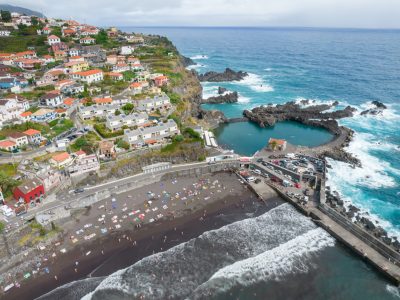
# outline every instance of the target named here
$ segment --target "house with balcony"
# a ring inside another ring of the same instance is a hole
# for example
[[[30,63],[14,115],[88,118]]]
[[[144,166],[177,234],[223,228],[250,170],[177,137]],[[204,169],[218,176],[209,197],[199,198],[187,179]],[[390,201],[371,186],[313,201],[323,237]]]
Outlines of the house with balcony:
[[[170,98],[164,93],[158,96],[154,96],[153,98],[148,97],[144,99],[135,101],[137,111],[142,111],[150,112],[158,110],[156,109],[162,110],[169,109],[171,106]]]
[[[131,147],[135,148],[139,148],[145,146],[150,146],[164,143],[170,139],[174,136],[179,134],[180,132],[178,127],[174,120],[170,119],[164,123],[160,123],[155,126],[139,128],[140,129],[126,129],[124,132],[124,139]]]
[[[106,121],[106,126],[109,130],[114,131],[122,129],[122,127],[126,126],[129,127],[136,127],[134,126],[141,127],[146,125],[150,125],[153,123],[149,122],[147,113],[143,112],[141,113],[133,113],[128,115],[122,114],[117,116],[113,115],[108,115]]]

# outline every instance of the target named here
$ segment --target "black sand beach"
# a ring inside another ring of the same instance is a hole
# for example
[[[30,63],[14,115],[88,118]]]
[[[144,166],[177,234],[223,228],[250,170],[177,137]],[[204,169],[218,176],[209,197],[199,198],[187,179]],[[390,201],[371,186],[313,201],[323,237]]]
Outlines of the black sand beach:
[[[265,203],[259,201],[254,194],[243,185],[239,184],[235,175],[231,175],[231,179],[238,183],[240,194],[226,195],[222,198],[208,203],[203,208],[193,212],[188,211],[185,215],[177,218],[170,217],[138,228],[114,232],[87,243],[77,245],[60,258],[52,260],[52,272],[32,279],[23,283],[20,288],[15,288],[2,297],[6,299],[34,299],[43,295],[40,299],[54,299],[54,295],[44,295],[56,288],[70,282],[90,277],[99,277],[108,275],[118,270],[129,266],[147,256],[167,249],[198,236],[204,232],[219,228],[225,225],[245,218],[260,215],[284,202],[278,197],[270,199]],[[67,296],[57,295],[57,299],[71,299]],[[90,256],[86,254],[90,251]]]

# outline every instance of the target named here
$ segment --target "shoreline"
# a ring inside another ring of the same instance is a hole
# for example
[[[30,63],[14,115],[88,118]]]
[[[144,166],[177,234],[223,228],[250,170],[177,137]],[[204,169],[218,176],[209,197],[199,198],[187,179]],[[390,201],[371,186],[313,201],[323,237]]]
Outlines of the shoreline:
[[[283,203],[282,199],[277,196],[273,198],[265,204],[257,199],[256,195],[246,186],[245,190],[238,196],[230,196],[217,200],[194,212],[187,212],[181,217],[174,219],[169,219],[146,225],[138,230],[126,230],[114,233],[106,237],[102,237],[83,245],[77,245],[70,251],[54,266],[51,274],[36,277],[19,288],[15,288],[3,296],[21,299],[31,299],[41,296],[69,282],[84,279],[89,275],[93,277],[108,275],[120,269],[131,265],[143,258],[157,252],[166,250],[176,245],[198,236],[204,232],[221,227],[229,223],[223,220],[219,215],[234,215],[238,218],[232,222],[245,218],[245,213],[256,209],[254,213],[263,213]],[[75,267],[75,258],[79,256],[84,257],[79,259],[79,265]],[[52,276],[62,269],[62,275],[57,275],[57,280]],[[87,256],[83,256],[90,248],[94,252]],[[163,241],[163,236],[168,236],[167,242]],[[208,211],[204,218],[204,210]],[[79,272],[74,272],[76,267]],[[249,198],[243,201],[243,197]]]

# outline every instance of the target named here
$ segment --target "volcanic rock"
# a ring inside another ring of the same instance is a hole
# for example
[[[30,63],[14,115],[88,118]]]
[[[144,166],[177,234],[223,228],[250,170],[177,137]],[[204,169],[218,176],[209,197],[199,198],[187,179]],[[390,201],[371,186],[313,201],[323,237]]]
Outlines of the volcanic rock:
[[[234,103],[238,102],[238,94],[235,90],[235,92],[225,93],[227,94],[212,97],[206,98],[208,99],[203,99],[203,103],[215,104],[226,103]]]
[[[248,74],[247,72],[239,71],[237,72],[229,68],[226,68],[224,72],[220,73],[212,71],[207,72],[204,74],[199,74],[198,77],[201,82],[215,82],[234,81],[239,81],[245,78]]]

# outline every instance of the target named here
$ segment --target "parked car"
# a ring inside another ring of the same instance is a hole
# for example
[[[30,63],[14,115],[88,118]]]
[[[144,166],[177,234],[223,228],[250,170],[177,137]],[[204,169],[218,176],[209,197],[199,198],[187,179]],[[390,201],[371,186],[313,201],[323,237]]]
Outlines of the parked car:
[[[84,192],[84,189],[82,188],[78,188],[74,190],[75,195],[76,194]]]

